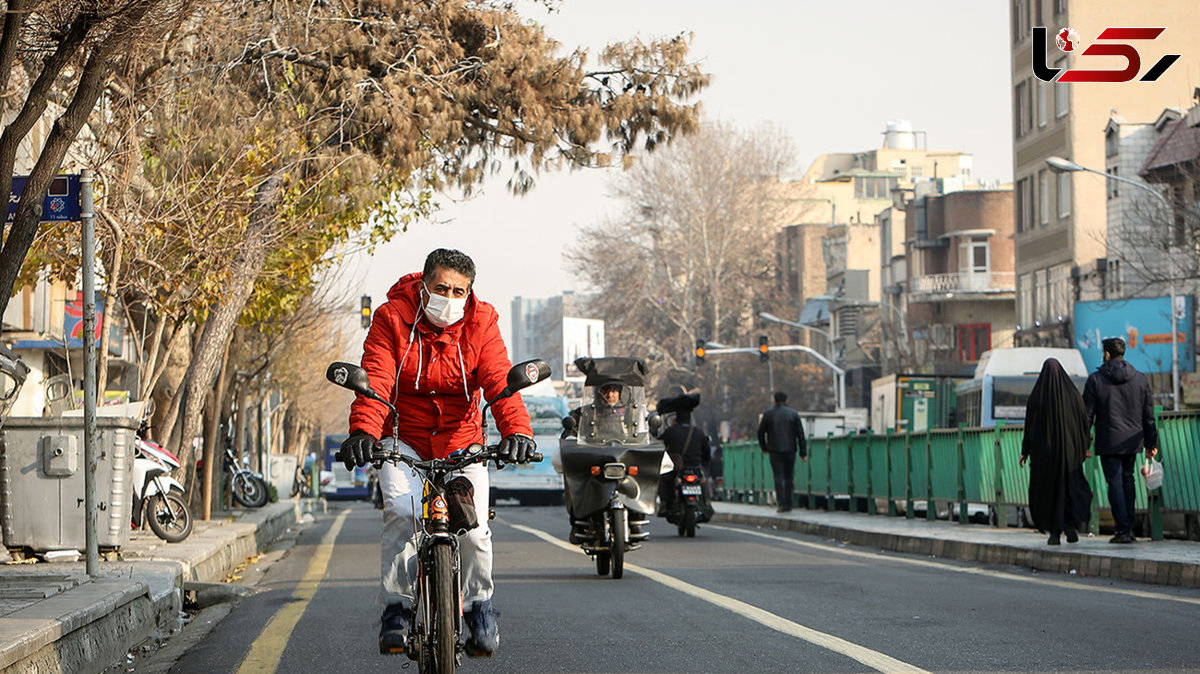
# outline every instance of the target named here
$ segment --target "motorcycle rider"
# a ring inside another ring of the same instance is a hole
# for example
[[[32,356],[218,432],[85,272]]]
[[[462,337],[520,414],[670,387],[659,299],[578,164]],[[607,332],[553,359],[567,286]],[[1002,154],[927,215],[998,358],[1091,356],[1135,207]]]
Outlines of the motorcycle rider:
[[[440,458],[482,440],[481,398],[493,399],[504,389],[511,364],[499,329],[497,311],[473,293],[476,268],[470,257],[458,250],[436,249],[427,256],[423,271],[402,276],[388,292],[388,301],[375,311],[361,359],[373,389],[396,406],[399,418],[399,438],[392,438],[388,410],[383,404],[359,395],[350,408],[350,436],[342,445],[338,455],[348,468],[368,464],[373,448],[382,436],[385,450],[396,444],[402,453],[422,459]],[[384,463],[379,473],[384,503],[381,562],[381,597],[384,603],[379,640],[380,653],[401,653],[414,620],[414,588],[417,572],[417,539],[413,524],[413,506],[421,502],[423,480],[410,466]],[[466,653],[472,657],[492,655],[498,647],[499,634],[491,599],[493,593],[491,532],[488,523],[488,476],[485,464],[477,463],[461,471],[472,483],[479,527],[460,537],[462,597],[469,634]],[[528,414],[519,394],[497,402],[492,408],[502,439],[499,448],[502,460],[513,463],[526,463],[536,448]]]
[[[660,515],[670,512],[674,508],[676,474],[686,468],[698,467],[707,475],[711,458],[711,446],[707,435],[700,429],[691,424],[691,407],[684,407],[676,411],[673,424],[663,432],[661,437],[675,469],[661,475],[658,492],[661,510]],[[706,480],[704,492],[706,500],[711,499]]]

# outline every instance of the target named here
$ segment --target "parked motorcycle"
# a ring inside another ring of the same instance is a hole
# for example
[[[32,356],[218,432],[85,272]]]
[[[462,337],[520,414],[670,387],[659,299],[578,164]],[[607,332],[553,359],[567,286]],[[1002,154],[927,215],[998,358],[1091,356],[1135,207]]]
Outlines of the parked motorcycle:
[[[189,536],[193,527],[193,520],[186,502],[183,486],[169,474],[182,465],[176,456],[148,438],[148,428],[144,420],[136,436],[132,477],[133,495],[132,526],[137,529],[147,524],[157,536],[168,542],[180,542]]]
[[[645,364],[637,358],[580,358],[574,363],[585,375],[585,400],[591,399],[564,421],[565,433],[554,461],[564,476],[565,501],[571,522],[570,540],[596,561],[597,574],[622,578],[624,553],[637,549],[648,536],[646,516],[654,510],[656,491],[663,458],[663,446],[650,438],[644,394]]]
[[[223,459],[223,466],[234,501],[243,507],[252,508],[260,507],[266,504],[269,498],[268,488],[262,474],[252,471],[247,467],[240,465],[232,447],[232,427],[226,435]]]

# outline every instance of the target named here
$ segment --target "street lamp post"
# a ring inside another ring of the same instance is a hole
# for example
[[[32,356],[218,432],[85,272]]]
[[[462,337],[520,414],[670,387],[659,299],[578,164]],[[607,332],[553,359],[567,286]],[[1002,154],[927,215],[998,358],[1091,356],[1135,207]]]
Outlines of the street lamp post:
[[[1142,189],[1155,197],[1164,207],[1169,215],[1173,213],[1173,208],[1169,201],[1156,190],[1141,182],[1096,170],[1061,157],[1051,156],[1045,160],[1048,167],[1056,173],[1088,172]],[[1175,266],[1173,256],[1167,251],[1169,283],[1172,357],[1172,391],[1173,409],[1178,411],[1180,407],[1178,341],[1178,334],[1176,312],[1176,293]]]
[[[835,394],[837,398],[837,405],[840,409],[845,407],[845,371],[832,365],[833,358],[832,347],[833,341],[831,335],[826,331],[807,325],[783,319],[767,312],[759,312],[759,316],[765,320],[815,332],[825,337],[827,346],[829,350],[827,364],[830,364],[834,374]]]

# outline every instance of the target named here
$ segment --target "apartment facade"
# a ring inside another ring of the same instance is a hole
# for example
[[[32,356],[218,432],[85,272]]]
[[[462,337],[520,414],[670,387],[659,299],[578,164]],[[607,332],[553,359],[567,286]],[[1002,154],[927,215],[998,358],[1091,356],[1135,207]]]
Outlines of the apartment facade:
[[[1015,283],[1012,230],[1013,193],[1011,188],[966,190],[946,193],[934,192],[935,182],[921,187],[907,206],[905,238],[909,276],[902,292],[910,334],[911,355],[898,359],[903,372],[970,376],[984,350],[1012,346],[1015,327]]]
[[[1046,165],[1046,158],[1059,156],[1100,172],[1108,169],[1104,131],[1114,113],[1127,120],[1153,120],[1166,107],[1187,107],[1200,69],[1200,51],[1195,49],[1195,37],[1200,31],[1200,4],[1178,0],[1151,0],[1135,3],[1106,0],[1011,0],[1014,200],[1013,207],[1017,285],[1017,345],[1072,346],[1073,303],[1086,297],[1087,288],[1104,288],[1108,264],[1106,179],[1087,173],[1055,173]],[[1084,49],[1061,50],[1053,38],[1062,28],[1074,28],[1085,49],[1106,27],[1167,27],[1153,42],[1139,42],[1145,71],[1165,53],[1182,56],[1154,82],[1094,83],[1045,83],[1034,76],[1034,49],[1043,51],[1049,68],[1120,69],[1122,59],[1080,55]],[[1045,44],[1035,44],[1034,27],[1047,27]]]

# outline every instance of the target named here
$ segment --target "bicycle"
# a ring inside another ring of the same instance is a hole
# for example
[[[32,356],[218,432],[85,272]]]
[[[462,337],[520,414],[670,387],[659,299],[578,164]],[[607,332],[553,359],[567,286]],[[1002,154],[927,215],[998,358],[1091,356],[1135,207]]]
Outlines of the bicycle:
[[[497,445],[486,446],[487,434],[486,414],[492,404],[550,376],[550,368],[544,361],[535,360],[515,365],[509,372],[505,389],[483,408],[482,443],[474,443],[441,459],[422,460],[401,454],[394,442],[388,450],[378,443],[372,453],[372,464],[379,469],[384,462],[408,465],[423,477],[420,525],[416,527],[418,539],[418,570],[414,593],[416,618],[404,649],[406,655],[418,662],[418,671],[424,673],[453,674],[466,647],[461,588],[458,535],[479,526],[473,509],[463,509],[466,522],[451,522],[451,505],[448,499],[448,475],[474,464],[495,461],[499,469],[504,465],[497,456]],[[329,366],[326,375],[329,381],[385,404],[392,413],[394,438],[399,436],[397,412],[393,405],[371,389],[366,372],[360,367],[347,363],[335,362]],[[543,457],[535,452],[530,459],[539,463]]]

